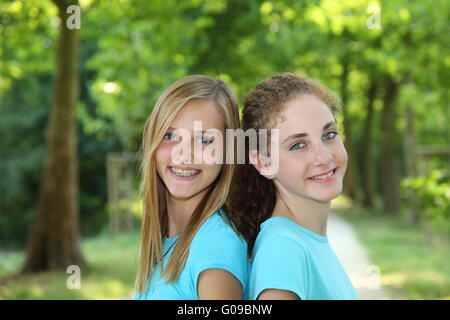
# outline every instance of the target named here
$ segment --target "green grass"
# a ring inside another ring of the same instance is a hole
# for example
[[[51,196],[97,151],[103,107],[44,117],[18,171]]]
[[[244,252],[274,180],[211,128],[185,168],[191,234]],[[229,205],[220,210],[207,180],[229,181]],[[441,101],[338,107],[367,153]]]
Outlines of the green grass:
[[[121,235],[113,239],[105,235],[90,239],[83,240],[81,245],[83,254],[89,265],[89,271],[81,269],[81,289],[68,289],[66,283],[71,274],[67,274],[63,272],[43,272],[31,275],[25,275],[3,282],[1,278],[9,277],[20,268],[24,258],[24,252],[0,253],[0,299],[129,299],[132,295],[138,260],[138,249],[139,235],[135,233]]]
[[[359,239],[366,248],[372,262],[380,267],[381,273],[382,285],[403,297],[407,299],[450,299],[450,247],[448,235],[441,235],[436,237],[432,246],[427,240],[425,233],[420,227],[409,225],[403,217],[388,215],[375,211],[349,207],[335,210],[339,215],[351,223],[354,227]]]

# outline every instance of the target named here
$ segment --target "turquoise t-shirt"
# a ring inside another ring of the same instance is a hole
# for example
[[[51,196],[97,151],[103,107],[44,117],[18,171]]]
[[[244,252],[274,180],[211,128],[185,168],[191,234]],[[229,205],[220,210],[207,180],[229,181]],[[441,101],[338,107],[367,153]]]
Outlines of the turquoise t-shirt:
[[[342,265],[328,242],[328,237],[317,234],[303,227],[284,217],[272,217],[262,223],[253,250],[249,289],[249,298],[255,300],[264,289],[274,289],[287,290],[297,294],[301,300],[344,300],[359,299]]]
[[[169,284],[166,282],[166,278],[160,278],[160,268],[156,267],[152,277],[151,285],[148,291],[141,294],[134,293],[133,300],[198,300],[197,287],[197,281],[198,277],[202,271],[212,268],[218,268],[228,271],[238,279],[242,285],[244,297],[246,297],[248,288],[247,289],[249,266],[249,262],[247,258],[247,244],[232,228],[228,223],[228,218],[223,210],[219,209],[207,219],[199,229],[191,242],[189,254],[186,263],[177,280]],[[168,252],[164,257],[164,265],[168,262],[171,253],[179,236],[163,239],[163,252]]]

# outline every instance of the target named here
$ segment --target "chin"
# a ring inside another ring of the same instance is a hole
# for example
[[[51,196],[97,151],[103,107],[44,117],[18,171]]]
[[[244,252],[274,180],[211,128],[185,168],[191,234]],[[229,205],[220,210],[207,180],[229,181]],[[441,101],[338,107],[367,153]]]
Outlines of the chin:
[[[339,188],[341,189],[335,191],[326,193],[326,194],[319,195],[315,198],[320,202],[329,202],[333,200],[339,196],[342,192],[342,188]]]
[[[179,198],[188,198],[192,197],[195,193],[192,189],[187,186],[179,186],[175,187],[168,187],[167,190],[172,197]]]

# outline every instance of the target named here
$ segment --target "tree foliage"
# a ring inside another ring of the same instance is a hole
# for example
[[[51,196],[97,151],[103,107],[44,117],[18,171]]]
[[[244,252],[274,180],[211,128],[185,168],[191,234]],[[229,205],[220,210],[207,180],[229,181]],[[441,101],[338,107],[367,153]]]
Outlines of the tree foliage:
[[[316,78],[336,92],[345,102],[345,113],[338,116],[353,156],[355,196],[359,202],[363,188],[370,183],[374,206],[379,204],[384,187],[380,172],[384,160],[389,159],[397,163],[398,183],[392,192],[400,192],[400,179],[406,177],[404,160],[411,155],[402,147],[405,131],[404,109],[409,106],[415,114],[414,123],[418,145],[450,145],[448,126],[449,121],[448,90],[450,78],[449,29],[450,1],[438,0],[432,2],[397,0],[342,0],[267,1],[213,0],[155,0],[150,2],[142,0],[80,0],[82,11],[81,28],[80,99],[77,107],[80,159],[80,209],[83,235],[97,232],[106,224],[105,154],[110,151],[137,151],[140,143],[143,126],[161,92],[173,81],[187,74],[201,73],[220,78],[233,86],[241,102],[245,93],[263,78],[277,72],[290,71]],[[57,11],[50,1],[26,0],[0,1],[0,178],[0,230],[0,245],[22,244],[36,206],[36,196],[41,176],[45,136],[44,127],[49,113],[58,25]],[[384,113],[390,90],[395,85],[397,89],[392,113]],[[431,162],[431,167],[437,169],[446,165],[445,161]],[[393,132],[383,136],[386,129],[382,124],[387,119],[391,121],[387,128]],[[392,145],[387,152],[385,148],[387,138]],[[371,122],[371,135],[364,130]],[[371,87],[375,87],[373,97],[369,94]]]

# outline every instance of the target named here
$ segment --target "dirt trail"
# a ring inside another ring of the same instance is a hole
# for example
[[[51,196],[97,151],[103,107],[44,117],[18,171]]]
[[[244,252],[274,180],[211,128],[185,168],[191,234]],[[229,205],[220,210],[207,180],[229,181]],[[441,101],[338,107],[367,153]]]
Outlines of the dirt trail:
[[[370,262],[366,249],[361,244],[357,238],[353,227],[347,222],[334,213],[329,216],[327,233],[330,244],[347,272],[358,294],[360,299],[365,300],[394,299],[396,295],[381,286],[381,272],[379,267]]]

